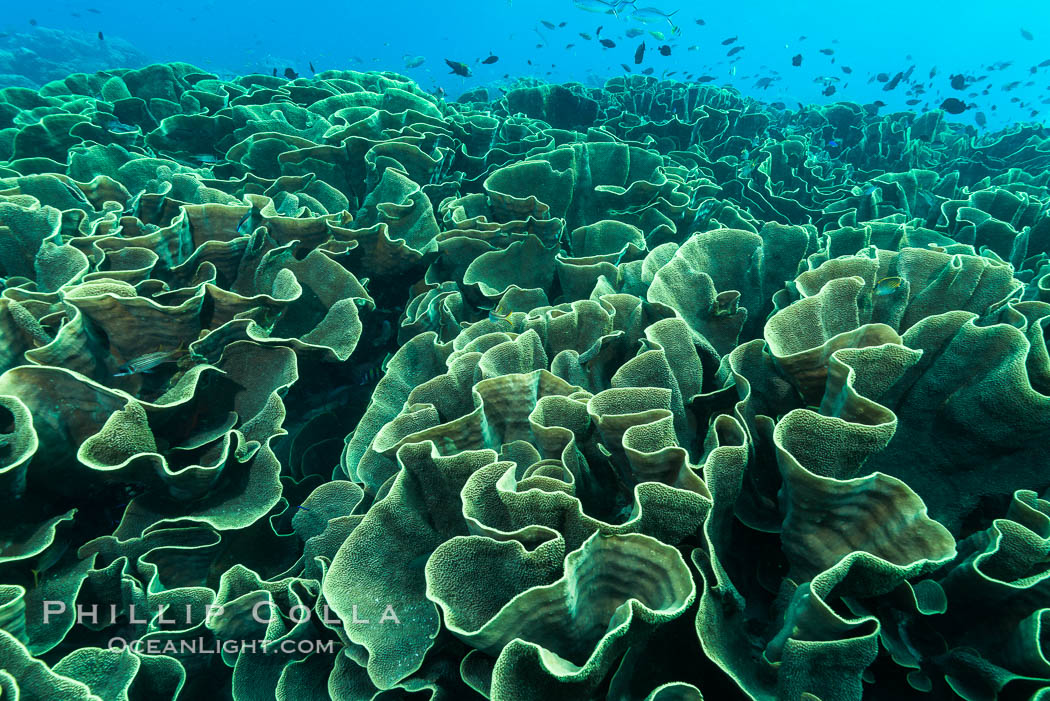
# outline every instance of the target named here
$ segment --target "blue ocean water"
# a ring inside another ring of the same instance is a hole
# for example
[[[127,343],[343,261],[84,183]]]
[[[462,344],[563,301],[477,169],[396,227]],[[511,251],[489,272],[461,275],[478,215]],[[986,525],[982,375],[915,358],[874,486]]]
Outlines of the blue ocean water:
[[[886,103],[886,110],[937,108],[948,98],[960,99],[968,108],[955,118],[973,123],[980,111],[991,128],[1015,122],[1045,122],[1050,96],[1050,52],[1050,3],[1022,0],[998,2],[892,2],[870,3],[753,1],[733,3],[639,0],[617,14],[588,11],[580,5],[602,9],[598,0],[502,0],[460,2],[262,1],[256,2],[186,1],[178,3],[134,3],[115,0],[68,1],[9,4],[0,23],[0,85],[40,83],[43,57],[82,72],[152,61],[186,61],[222,75],[281,72],[288,66],[303,76],[333,68],[395,71],[411,77],[427,90],[443,90],[450,99],[478,85],[496,89],[522,77],[597,85],[629,68],[675,79],[701,78],[769,102],[819,104],[842,100]],[[631,8],[660,10],[671,19],[640,23]],[[450,74],[445,59],[464,63],[471,68],[469,77]],[[633,63],[640,42],[647,44],[642,63]],[[952,88],[952,75],[964,76],[963,89]],[[898,73],[904,74],[893,89],[886,89]],[[480,63],[491,54],[499,58],[493,64]],[[61,40],[66,34],[79,40],[65,45]],[[630,29],[643,30],[640,36],[627,36]]]

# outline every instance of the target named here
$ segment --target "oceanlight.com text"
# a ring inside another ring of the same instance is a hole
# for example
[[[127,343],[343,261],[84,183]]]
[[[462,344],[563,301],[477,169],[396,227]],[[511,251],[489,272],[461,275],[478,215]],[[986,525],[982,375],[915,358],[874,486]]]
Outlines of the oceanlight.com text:
[[[150,639],[144,640],[115,637],[108,640],[107,647],[111,650],[129,649],[140,654],[162,655],[218,654],[224,652],[230,654],[244,653],[251,654],[271,654],[275,653],[294,654],[333,654],[336,650],[336,640],[231,640],[221,641],[205,638],[174,640]]]

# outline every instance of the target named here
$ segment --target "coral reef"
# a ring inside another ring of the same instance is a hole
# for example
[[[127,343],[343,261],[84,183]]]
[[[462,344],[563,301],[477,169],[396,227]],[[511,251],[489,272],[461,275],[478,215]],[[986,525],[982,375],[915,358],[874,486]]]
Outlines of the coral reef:
[[[627,75],[598,88],[575,84],[521,86],[490,102],[482,91],[448,104],[397,74],[329,70],[309,79],[252,75],[225,81],[192,65],[175,63],[68,76],[39,87],[0,89],[0,525],[0,692],[22,699],[565,699],[1050,700],[1050,351],[1050,134],[1028,126],[979,137],[938,111],[877,116],[850,102],[784,112],[721,88]]]

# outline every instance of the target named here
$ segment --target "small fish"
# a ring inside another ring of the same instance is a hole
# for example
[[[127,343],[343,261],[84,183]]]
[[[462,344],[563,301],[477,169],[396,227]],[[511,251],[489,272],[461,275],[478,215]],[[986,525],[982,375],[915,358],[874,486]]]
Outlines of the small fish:
[[[31,26],[36,26],[38,25],[38,21],[34,18],[30,18],[28,21]]]
[[[406,68],[415,68],[423,64],[426,60],[424,56],[417,56],[413,57],[405,55],[404,60],[404,64]]]
[[[757,156],[756,158],[745,160],[741,166],[739,172],[739,176],[746,178],[751,176],[759,162]]]
[[[695,22],[698,26],[702,26],[706,25],[706,21],[702,19],[696,19]]]
[[[911,106],[917,105],[918,104],[923,101],[920,99],[914,98],[906,101],[906,105]]]
[[[662,31],[649,30],[649,34],[659,41],[663,41],[665,39],[665,35]]]
[[[952,97],[945,99],[939,107],[950,114],[961,114],[968,108],[966,104],[960,100]]]
[[[733,36],[723,40],[721,43],[722,45],[726,46],[731,44],[738,40],[738,36]]]
[[[310,69],[313,74],[316,74],[316,71],[312,62],[308,62],[309,69]]]
[[[505,321],[509,321],[512,312],[507,311],[502,301],[498,306],[489,311],[488,318],[491,322]]]
[[[671,53],[671,47],[665,44],[658,47],[658,52],[663,56],[669,56]]]
[[[601,25],[597,27],[595,34],[596,37],[600,37],[601,32],[603,28],[603,25]]]
[[[541,20],[541,24],[548,29],[552,30],[556,28],[558,26],[551,22],[543,20]]]
[[[557,25],[558,28],[562,28],[566,26],[567,24],[566,20],[561,22]]]
[[[144,354],[130,360],[118,368],[112,377],[117,377],[128,376],[140,373],[146,373],[150,372],[157,367],[162,364],[174,361],[176,355],[181,352],[181,345],[178,349],[166,351],[156,351]]]
[[[607,48],[615,48],[616,45],[615,42],[609,39],[601,39],[600,41],[601,45]]]
[[[272,74],[275,78],[277,75],[277,70],[275,66],[272,70]]]
[[[628,38],[634,38],[639,36],[645,33],[645,31],[641,29],[637,28],[630,28],[626,30],[625,35]]]
[[[643,61],[645,49],[645,43],[643,40],[637,48],[634,55],[634,62],[636,65],[642,63]]]
[[[97,14],[101,14],[101,11],[95,8],[87,8],[87,11],[91,13]]]
[[[732,56],[744,50],[746,47],[738,45],[730,49],[727,53],[727,57]]]
[[[104,41],[104,36],[102,31],[99,31],[97,34],[98,38],[100,41]]]
[[[481,61],[482,64],[489,65],[496,63],[499,60],[497,55],[489,55],[488,57]]]
[[[677,10],[667,13],[658,8],[652,7],[634,9],[630,17],[632,19],[644,23],[664,21],[671,23],[670,18],[679,11]]]
[[[903,78],[905,73],[899,72],[895,74],[895,76],[883,87],[883,91],[890,91],[895,89]]]
[[[838,148],[840,145],[838,141],[834,139],[830,139],[829,141],[828,139],[827,146],[830,148]]]
[[[628,1],[620,0],[613,2],[607,2],[604,0],[573,0],[573,5],[578,9],[590,12],[606,14],[613,14],[615,17],[626,5],[633,4],[633,0]]]
[[[950,77],[950,83],[953,89],[960,90],[965,89],[967,85],[967,81],[965,76],[961,74],[955,74]]]
[[[982,127],[986,127],[987,121],[986,115],[982,112],[978,111],[975,115],[975,120],[978,126]]]
[[[891,294],[897,290],[903,281],[901,277],[885,277],[878,281],[874,287],[874,294],[877,296],[883,296]]]
[[[1020,31],[1022,38],[1030,41],[1034,39],[1033,34],[1029,31],[1021,27]]]
[[[792,59],[792,65],[796,67],[801,66],[803,57],[802,54],[796,54]]]
[[[249,221],[253,210],[249,209],[242,217],[239,221],[235,229],[236,233],[240,235],[248,235],[250,232],[250,225]]]
[[[644,75],[652,75],[654,71],[654,67],[649,67],[640,72]]]
[[[627,73],[631,73],[632,71],[631,67],[627,64],[621,63],[620,65]]]
[[[823,48],[819,50],[821,54],[827,55],[829,56],[834,54],[834,50],[829,48]]]
[[[461,62],[454,61],[447,59],[445,59],[446,64],[451,68],[451,73],[465,77],[471,76],[471,72],[469,66]]]
[[[822,91],[822,95],[829,96],[833,95],[836,91],[836,87],[833,85],[829,85]]]
[[[299,74],[290,67],[286,67],[283,72],[283,74],[287,79],[292,80],[298,78]]]
[[[382,371],[378,365],[371,365],[364,368],[359,375],[357,384],[360,386],[377,382],[382,376]]]
[[[585,40],[589,40],[588,41],[592,39],[591,35],[580,31],[579,36]]]

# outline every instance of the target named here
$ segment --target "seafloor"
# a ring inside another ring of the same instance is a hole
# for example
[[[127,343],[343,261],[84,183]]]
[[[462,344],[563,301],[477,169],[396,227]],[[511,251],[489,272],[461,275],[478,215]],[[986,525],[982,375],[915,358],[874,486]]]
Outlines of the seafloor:
[[[448,104],[397,74],[329,71],[297,80],[255,75],[225,81],[188,64],[165,64],[0,90],[0,480],[0,695],[14,699],[293,699],[845,701],[893,699],[1050,700],[1050,357],[1043,330],[1050,324],[1050,134],[1034,125],[980,133],[937,112],[885,114],[850,102],[780,110],[725,89],[628,75],[599,88],[524,84],[493,100],[480,91]]]

